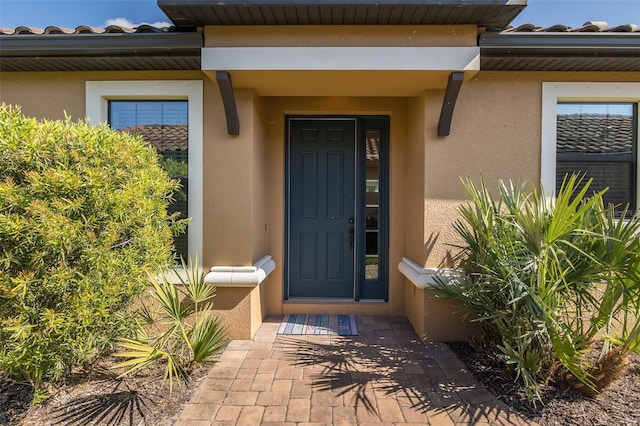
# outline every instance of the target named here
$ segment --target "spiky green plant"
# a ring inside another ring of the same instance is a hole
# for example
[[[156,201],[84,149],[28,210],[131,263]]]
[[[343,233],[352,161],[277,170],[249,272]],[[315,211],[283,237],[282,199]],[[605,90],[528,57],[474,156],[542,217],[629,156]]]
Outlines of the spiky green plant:
[[[471,180],[463,183],[472,203],[459,207],[461,218],[454,225],[464,242],[461,246],[461,264],[468,273],[468,278],[447,284],[441,283],[435,289],[436,294],[460,301],[481,325],[487,339],[497,345],[522,382],[530,400],[534,402],[540,398],[539,383],[568,376],[595,392],[599,392],[619,369],[626,353],[640,349],[640,324],[638,320],[640,281],[640,243],[637,237],[640,231],[640,219],[635,215],[627,220],[617,219],[613,207],[604,208],[602,200],[603,192],[589,194],[591,180],[584,182],[576,175],[566,178],[555,199],[551,201],[533,187],[500,182],[498,198],[494,197],[483,182],[477,187]],[[596,341],[602,341],[603,347],[596,366],[584,357]]]
[[[140,311],[141,317],[136,338],[119,338],[119,345],[122,350],[113,356],[127,359],[113,367],[125,369],[123,375],[134,373],[157,362],[164,362],[164,378],[168,379],[171,392],[175,378],[186,379],[194,365],[213,362],[225,346],[226,329],[220,317],[212,313],[213,307],[212,299],[215,295],[215,287],[204,283],[204,275],[198,267],[197,259],[188,266],[182,261],[182,270],[172,269],[167,273],[161,274],[160,278],[150,276],[153,289],[152,296],[159,304],[161,311],[159,315],[155,315],[152,309],[145,305]],[[175,277],[180,282],[176,285],[172,282]]]

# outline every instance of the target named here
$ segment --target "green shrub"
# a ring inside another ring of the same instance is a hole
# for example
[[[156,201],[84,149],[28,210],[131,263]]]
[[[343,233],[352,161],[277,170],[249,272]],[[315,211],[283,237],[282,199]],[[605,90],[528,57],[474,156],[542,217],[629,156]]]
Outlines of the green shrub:
[[[123,313],[127,304],[147,286],[147,274],[165,267],[171,260],[172,232],[185,226],[167,215],[167,206],[177,185],[159,165],[157,154],[140,139],[110,129],[106,126],[90,126],[83,122],[37,120],[24,117],[19,108],[0,105],[0,370],[17,379],[26,379],[37,385],[41,380],[56,380],[64,376],[76,364],[86,362],[111,347],[115,338],[127,328],[128,320]]]
[[[215,287],[204,283],[204,275],[198,268],[197,258],[188,268],[183,261],[181,272],[172,267],[169,272],[161,275],[160,280],[154,276],[149,277],[153,287],[152,298],[160,308],[158,312],[146,305],[141,309],[136,338],[122,338],[118,340],[122,351],[115,353],[116,357],[127,359],[113,368],[126,368],[125,374],[134,373],[157,362],[164,363],[164,378],[169,380],[171,391],[174,378],[187,379],[193,367],[197,364],[205,364],[213,362],[226,345],[224,341],[227,331],[220,317],[212,314],[213,306],[212,299],[215,295]],[[179,281],[179,286],[172,283],[173,277]]]
[[[590,181],[583,183],[575,176],[566,179],[554,201],[550,202],[533,188],[500,183],[500,198],[494,198],[483,183],[477,188],[470,180],[464,184],[472,202],[460,208],[461,218],[454,226],[464,241],[462,247],[462,264],[468,273],[468,279],[436,286],[439,295],[461,301],[481,324],[488,341],[496,345],[522,381],[531,401],[539,400],[539,383],[548,381],[563,382],[592,393],[601,391],[618,373],[629,350],[637,351],[640,345],[638,316],[640,284],[640,220],[636,215],[627,220],[617,220],[613,207],[604,209],[602,198],[604,191],[587,198]],[[586,357],[601,344],[600,356]]]

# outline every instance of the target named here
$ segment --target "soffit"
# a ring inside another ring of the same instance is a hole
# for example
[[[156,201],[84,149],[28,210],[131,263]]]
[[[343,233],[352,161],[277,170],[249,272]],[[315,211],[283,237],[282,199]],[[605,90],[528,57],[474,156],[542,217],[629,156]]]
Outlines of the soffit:
[[[172,21],[175,25],[181,27],[213,25],[406,25],[410,24],[429,25],[475,25],[497,31],[502,30],[526,7],[527,0],[382,0],[373,2],[369,0],[315,0],[311,1],[291,0],[272,1],[268,0],[228,0],[223,2],[215,0],[158,0],[158,6]]]

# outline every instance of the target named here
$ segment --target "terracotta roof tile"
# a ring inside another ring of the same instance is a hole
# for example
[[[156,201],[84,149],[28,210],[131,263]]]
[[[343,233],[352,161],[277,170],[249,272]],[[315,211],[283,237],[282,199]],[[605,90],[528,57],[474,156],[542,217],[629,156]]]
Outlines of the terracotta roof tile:
[[[41,34],[93,34],[116,33],[150,33],[173,32],[176,28],[173,26],[164,27],[160,28],[145,24],[134,28],[129,28],[117,25],[110,25],[104,28],[94,27],[83,25],[78,26],[74,29],[56,26],[49,26],[44,29],[26,26],[19,26],[14,29],[1,27],[0,34],[4,35]]]
[[[379,140],[376,138],[367,138],[365,145],[366,156],[366,160],[373,161],[379,159]]]
[[[14,29],[8,28],[0,28],[0,34],[8,35],[17,34],[92,34],[115,33],[139,33],[162,32],[171,32],[176,30],[174,26],[160,28],[144,24],[134,28],[129,28],[116,25],[110,25],[105,28],[93,27],[85,25],[80,25],[74,29],[56,26],[49,26],[44,29],[34,27],[20,26]],[[640,32],[640,27],[635,24],[626,24],[610,27],[606,21],[589,21],[578,27],[571,27],[561,24],[557,24],[545,27],[541,27],[530,23],[523,24],[516,27],[509,26],[502,32],[532,32],[539,33],[546,32],[550,33],[595,32],[616,32],[621,33]]]
[[[570,114],[557,116],[557,139],[556,143],[557,151],[563,153],[605,153],[612,154],[632,152],[634,135],[633,116],[592,114]]]
[[[523,24],[516,27],[510,26],[503,32],[514,32],[559,33],[581,33],[604,32],[618,32],[622,33],[635,32],[640,32],[640,28],[635,24],[627,24],[610,27],[606,21],[589,21],[578,27],[571,27],[560,24],[544,27],[537,26],[533,24]]]
[[[49,26],[44,29],[44,34],[70,34],[74,33],[74,29],[67,28],[63,27],[53,26]]]

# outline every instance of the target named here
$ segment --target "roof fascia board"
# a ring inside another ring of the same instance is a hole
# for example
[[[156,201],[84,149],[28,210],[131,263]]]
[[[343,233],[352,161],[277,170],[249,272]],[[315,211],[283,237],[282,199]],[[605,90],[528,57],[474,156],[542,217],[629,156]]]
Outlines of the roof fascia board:
[[[245,6],[256,5],[355,5],[435,5],[457,6],[474,5],[498,6],[502,5],[507,6],[526,6],[528,0],[416,0],[380,0],[376,1],[368,0],[279,0],[226,0],[223,4],[230,5],[241,5]],[[158,7],[163,7],[165,6],[172,7],[204,6],[221,4],[216,0],[157,0]]]
[[[224,70],[229,71],[242,70],[253,71],[276,70],[325,71],[384,70],[418,70],[475,71],[479,70],[479,49],[475,47],[249,47],[219,48],[210,47],[202,49],[202,70]],[[380,61],[385,58],[394,58],[394,61]]]
[[[122,55],[143,56],[150,55],[159,56],[166,55],[199,56],[203,43],[201,34],[195,33],[143,33],[121,34],[53,34],[34,35],[34,34],[0,36],[0,57],[27,57],[38,56],[42,57],[63,56],[93,56]]]

